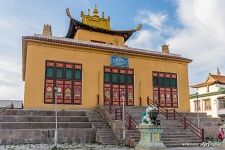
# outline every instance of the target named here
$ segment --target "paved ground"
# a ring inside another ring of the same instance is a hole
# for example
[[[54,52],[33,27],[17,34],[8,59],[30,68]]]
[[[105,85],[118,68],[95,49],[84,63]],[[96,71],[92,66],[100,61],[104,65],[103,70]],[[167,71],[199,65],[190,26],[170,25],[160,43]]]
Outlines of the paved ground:
[[[62,145],[58,145],[60,149],[61,150],[135,150],[132,148],[120,146],[108,145],[90,144],[75,144],[67,145],[69,144],[64,144]],[[52,145],[44,144],[28,144],[24,145],[14,145],[0,146],[0,150],[51,150],[53,146]],[[203,147],[185,147],[169,148],[166,149],[170,150],[206,150],[220,150],[219,148],[213,147],[201,146]]]

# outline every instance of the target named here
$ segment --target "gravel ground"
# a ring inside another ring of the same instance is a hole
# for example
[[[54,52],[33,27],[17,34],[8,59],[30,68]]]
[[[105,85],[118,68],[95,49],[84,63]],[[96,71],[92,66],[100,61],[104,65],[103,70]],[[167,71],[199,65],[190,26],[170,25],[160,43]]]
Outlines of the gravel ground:
[[[59,150],[135,150],[132,148],[120,146],[110,145],[88,144],[58,144]],[[42,144],[27,144],[23,145],[12,145],[0,146],[0,150],[51,150],[53,146],[54,145]]]
[[[59,144],[58,146],[60,150],[135,150],[132,148],[122,146],[108,145],[90,144]],[[12,145],[0,146],[0,150],[51,150],[53,146],[52,145],[44,144],[27,144],[23,145]],[[206,147],[183,147],[169,148],[166,149],[170,150],[206,150],[220,150],[220,148],[214,147],[210,147],[204,146]]]

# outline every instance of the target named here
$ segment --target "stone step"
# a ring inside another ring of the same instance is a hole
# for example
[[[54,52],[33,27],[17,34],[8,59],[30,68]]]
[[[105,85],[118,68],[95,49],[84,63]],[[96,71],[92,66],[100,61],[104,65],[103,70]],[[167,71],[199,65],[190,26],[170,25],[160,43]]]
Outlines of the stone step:
[[[0,125],[0,129],[43,129],[54,128],[55,126],[55,122],[23,122],[19,123],[15,122],[1,122]],[[58,128],[92,128],[92,124],[88,122],[58,122]]]
[[[104,119],[101,117],[94,118],[90,117],[89,118],[89,122],[104,122]]]
[[[9,129],[0,130],[0,145],[17,144],[39,144],[41,143],[52,144],[54,139],[54,130],[53,128],[51,129],[21,129],[7,130]],[[95,142],[96,134],[96,129],[90,129],[92,128],[87,129],[82,128],[76,129],[78,128],[75,128],[71,129],[58,129],[58,142],[61,143],[74,143],[79,142],[84,143]]]
[[[3,116],[0,116],[0,122],[55,122],[55,117],[53,116],[11,116],[13,115],[7,116],[9,115],[5,116],[7,115]],[[58,116],[57,118],[59,122],[89,122],[87,121],[92,120],[85,116]],[[95,120],[94,118],[93,120]]]
[[[207,113],[201,113],[187,112],[179,112],[180,114],[186,117],[197,117],[199,114],[199,117],[207,117]]]
[[[43,110],[27,110],[21,109],[19,110],[14,109],[10,110],[6,110],[6,112],[0,115],[12,115],[19,116],[17,115],[21,116],[23,115],[26,116],[55,116],[55,111]],[[58,113],[58,116],[85,116],[86,114],[86,112],[84,111],[68,111],[60,110],[56,113]]]

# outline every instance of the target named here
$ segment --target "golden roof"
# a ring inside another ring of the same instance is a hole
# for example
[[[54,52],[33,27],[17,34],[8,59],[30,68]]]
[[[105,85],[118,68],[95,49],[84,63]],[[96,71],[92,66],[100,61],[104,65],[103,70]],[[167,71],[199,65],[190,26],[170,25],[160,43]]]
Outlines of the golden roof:
[[[198,88],[211,85],[216,83],[225,84],[225,76],[222,76],[219,71],[219,69],[217,69],[217,74],[213,74],[209,73],[209,75],[206,81],[202,83],[197,84],[190,87],[197,88]]]
[[[97,5],[95,5],[95,7],[93,11],[93,15],[91,17],[90,13],[90,9],[88,9],[88,13],[86,16],[83,11],[81,12],[82,22],[83,23],[93,27],[107,30],[111,30],[110,23],[110,17],[105,18],[104,16],[104,12],[102,12],[102,17],[99,17]]]

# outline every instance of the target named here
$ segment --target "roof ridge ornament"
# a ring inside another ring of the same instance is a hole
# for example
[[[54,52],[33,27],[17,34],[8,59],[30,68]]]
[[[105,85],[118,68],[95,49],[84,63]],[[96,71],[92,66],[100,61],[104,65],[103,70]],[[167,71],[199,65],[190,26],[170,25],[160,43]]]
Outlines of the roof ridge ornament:
[[[66,12],[67,16],[71,18],[72,19],[74,19],[71,15],[69,8],[66,8]]]
[[[142,24],[137,24],[139,25],[135,27],[135,31],[137,31],[141,30],[142,26]]]
[[[221,76],[221,74],[218,66],[217,69],[217,75],[220,76]]]
[[[93,11],[93,16],[98,17],[99,17],[98,13],[98,9],[96,4],[95,3],[95,7]]]

